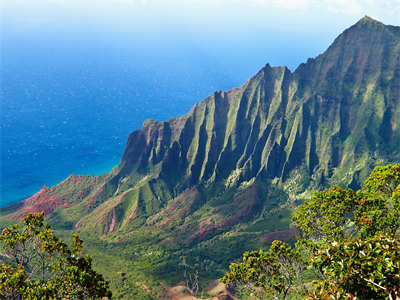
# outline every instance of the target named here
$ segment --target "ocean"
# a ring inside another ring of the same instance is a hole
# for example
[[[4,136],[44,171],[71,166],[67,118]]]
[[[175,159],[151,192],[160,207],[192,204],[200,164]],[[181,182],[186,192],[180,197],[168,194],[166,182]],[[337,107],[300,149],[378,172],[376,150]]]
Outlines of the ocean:
[[[268,62],[274,65],[287,65],[293,70],[308,57],[321,53],[329,43],[328,38],[317,43],[304,43],[304,38],[292,36],[290,40],[292,44],[301,45],[294,49],[287,41],[272,33],[262,38],[249,36],[245,42],[239,39],[228,43],[217,38],[213,41],[199,40],[195,37],[175,35],[171,36],[160,35],[151,39],[109,34],[101,37],[97,35],[79,35],[49,30],[35,36],[10,30],[3,32],[2,39],[0,133],[1,158],[0,163],[0,206],[6,206],[22,200],[38,192],[44,184],[51,186],[57,184],[72,173],[97,175],[109,171],[118,164],[130,132],[139,129],[146,118],[163,121],[186,114],[193,105],[218,90],[229,90],[235,86],[240,86]]]

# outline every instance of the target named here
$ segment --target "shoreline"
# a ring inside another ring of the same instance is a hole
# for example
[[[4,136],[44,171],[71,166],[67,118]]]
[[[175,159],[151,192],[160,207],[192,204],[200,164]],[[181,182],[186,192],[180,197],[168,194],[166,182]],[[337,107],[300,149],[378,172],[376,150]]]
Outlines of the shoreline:
[[[33,196],[40,191],[43,186],[45,185],[50,187],[55,186],[60,183],[71,175],[73,174],[80,175],[93,175],[95,178],[103,174],[108,173],[115,167],[119,164],[119,161],[115,163],[106,163],[108,164],[86,167],[81,169],[76,172],[69,173],[69,174],[61,178],[58,176],[55,178],[50,178],[50,176],[48,180],[42,180],[46,182],[40,184],[40,186],[38,189],[39,184],[35,184],[34,188],[32,183],[32,188],[26,188],[26,192],[16,193],[21,190],[14,189],[14,193],[12,190],[4,194],[7,196],[0,200],[0,210],[4,208],[12,206],[17,204]],[[22,197],[21,194],[27,195]],[[15,195],[15,197],[12,196]]]

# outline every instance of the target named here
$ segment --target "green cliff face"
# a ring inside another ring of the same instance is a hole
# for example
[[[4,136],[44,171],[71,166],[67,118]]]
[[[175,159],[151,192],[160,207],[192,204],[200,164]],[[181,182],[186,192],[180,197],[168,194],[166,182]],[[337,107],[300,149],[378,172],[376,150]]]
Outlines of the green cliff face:
[[[358,187],[375,165],[400,162],[400,28],[383,24],[366,16],[338,37],[325,53],[302,64],[292,73],[285,67],[272,67],[268,64],[242,86],[227,92],[217,92],[194,106],[187,115],[164,122],[146,120],[141,129],[130,134],[121,162],[110,174],[97,178],[81,178],[78,184],[67,180],[55,187],[42,190],[40,196],[55,208],[48,211],[50,220],[61,228],[78,230],[89,235],[100,235],[110,243],[119,244],[128,243],[139,253],[143,247],[161,247],[164,260],[175,262],[185,252],[189,257],[200,256],[207,263],[212,255],[224,255],[213,262],[217,268],[222,267],[245,250],[244,241],[248,248],[261,246],[275,238],[292,239],[297,229],[289,229],[289,216],[294,207],[313,190],[336,184],[345,187]],[[25,201],[11,216],[19,216],[33,207],[32,198]],[[66,205],[55,204],[52,198],[70,197]],[[147,262],[158,268],[176,268],[160,262]],[[138,261],[138,258],[124,252],[123,258],[129,261]]]
[[[162,208],[170,198],[174,198],[186,189],[199,185],[207,190],[212,186],[219,185],[236,189],[244,184],[248,186],[258,181],[272,182],[286,191],[299,193],[325,185],[357,186],[377,163],[385,163],[399,160],[400,130],[399,118],[400,112],[399,28],[385,25],[370,18],[365,17],[338,37],[325,53],[303,64],[292,74],[286,67],[271,68],[268,64],[241,87],[227,92],[217,92],[195,106],[187,115],[165,122],[146,121],[141,130],[133,132],[129,139],[117,174],[112,179],[116,184],[111,193],[121,193],[129,189],[145,176],[150,176],[153,181],[148,181],[150,191],[153,184],[161,185],[165,188],[151,193],[154,199],[161,199],[158,204],[152,202],[152,213]]]

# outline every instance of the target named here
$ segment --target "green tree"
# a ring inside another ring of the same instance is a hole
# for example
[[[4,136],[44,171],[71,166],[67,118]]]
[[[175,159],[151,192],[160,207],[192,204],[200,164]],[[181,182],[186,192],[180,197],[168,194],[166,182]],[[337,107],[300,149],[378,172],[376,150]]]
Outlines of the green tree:
[[[313,256],[311,260],[313,266],[321,269],[326,278],[325,280],[316,282],[316,291],[311,298],[326,299],[400,299],[400,243],[397,238],[392,238],[382,235],[378,235],[361,239],[351,239],[340,242],[334,242],[320,248]]]
[[[324,243],[328,241],[339,240],[356,236],[363,238],[381,234],[395,236],[400,226],[400,164],[396,164],[375,168],[365,182],[365,187],[355,193],[351,189],[345,190],[335,186],[331,187],[328,191],[319,191],[308,201],[301,205],[293,218],[293,222],[304,232],[303,237],[314,242],[320,242]]]
[[[337,186],[333,186],[327,191],[317,191],[311,199],[300,206],[292,220],[303,232],[303,237],[314,243],[322,242],[332,240],[342,239],[346,237],[346,229],[349,229],[350,225],[352,212],[356,204],[357,195],[351,189],[345,190]]]
[[[223,277],[222,282],[241,287],[255,298],[285,299],[290,288],[295,287],[296,291],[303,290],[305,298],[312,299],[400,299],[400,243],[399,239],[400,219],[400,164],[375,168],[365,182],[364,188],[357,191],[333,186],[327,191],[317,191],[312,198],[301,205],[294,216],[292,222],[304,232],[296,245],[296,249],[292,249],[282,242],[274,241],[268,252],[245,252],[242,264],[230,264],[230,271]],[[302,282],[302,273],[306,264],[315,271],[319,279],[314,281],[314,287],[309,293]]]
[[[55,236],[48,223],[44,223],[44,212],[37,214],[27,214],[23,221],[24,227],[20,230],[18,225],[13,224],[3,230],[0,236],[0,240],[2,244],[1,255],[3,262],[0,266],[0,298],[5,299],[93,299],[112,297],[107,284],[103,277],[92,269],[90,256],[82,254],[82,245],[83,241],[78,234],[74,234],[72,243],[69,247],[59,238]]]
[[[305,267],[304,262],[298,252],[294,250],[287,244],[277,240],[272,243],[270,248],[267,252],[259,251],[245,252],[243,256],[243,263],[232,263],[229,267],[230,271],[221,279],[221,282],[233,286],[242,296],[246,295],[254,299],[286,299],[289,291],[293,286],[301,285],[305,288],[302,278],[302,273]]]
[[[309,298],[316,299],[400,299],[400,258],[398,233],[400,226],[400,164],[375,168],[367,179],[364,188],[356,192],[333,187],[325,192],[318,192],[308,201],[301,205],[293,219],[294,223],[303,230],[303,241],[311,250],[310,265],[322,273],[324,279],[315,283],[316,290]]]

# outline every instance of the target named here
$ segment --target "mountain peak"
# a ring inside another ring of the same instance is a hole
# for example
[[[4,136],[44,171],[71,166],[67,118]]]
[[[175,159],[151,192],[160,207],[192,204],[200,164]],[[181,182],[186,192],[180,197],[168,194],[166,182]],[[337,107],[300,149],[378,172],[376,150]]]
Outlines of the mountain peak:
[[[384,25],[383,23],[372,18],[366,15],[355,24],[354,27],[360,28],[365,27],[376,27],[376,28],[380,27],[384,27]]]

